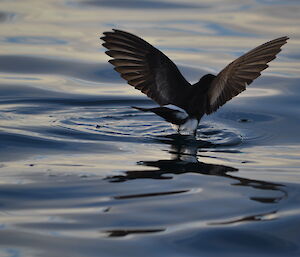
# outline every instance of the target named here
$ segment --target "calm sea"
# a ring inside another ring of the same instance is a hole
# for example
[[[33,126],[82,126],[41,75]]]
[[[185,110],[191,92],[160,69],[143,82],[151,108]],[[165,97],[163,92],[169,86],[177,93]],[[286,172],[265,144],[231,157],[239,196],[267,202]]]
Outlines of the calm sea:
[[[54,257],[120,256],[137,257],[296,257],[300,256],[300,34],[300,1],[252,0],[247,1],[227,0],[186,0],[123,0],[0,0],[0,257],[27,257],[31,256]],[[156,105],[138,91],[127,85],[108,62],[99,38],[103,32],[118,28],[141,36],[161,50],[175,62],[189,81],[195,82],[206,73],[217,73],[235,58],[260,44],[280,36],[289,36],[290,40],[270,66],[246,91],[223,107],[216,113],[203,119],[198,129],[196,138],[177,136],[169,125],[153,114],[139,112],[130,106],[150,107]]]

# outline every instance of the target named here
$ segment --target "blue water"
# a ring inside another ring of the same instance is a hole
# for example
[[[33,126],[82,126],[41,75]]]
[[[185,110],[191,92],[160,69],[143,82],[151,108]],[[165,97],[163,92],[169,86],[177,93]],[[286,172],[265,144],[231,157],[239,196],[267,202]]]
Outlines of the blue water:
[[[291,257],[300,256],[300,88],[300,52],[300,3],[296,1],[220,1],[195,1],[79,0],[17,1],[0,2],[0,256],[106,256],[134,256],[211,257],[219,256],[238,257],[284,256]],[[123,29],[141,36],[166,53],[179,67],[188,80],[194,82],[208,72],[216,73],[242,53],[264,42],[280,36],[289,36],[290,40],[270,66],[247,90],[210,116],[204,117],[198,129],[196,138],[176,135],[168,124],[155,115],[134,110],[131,106],[154,106],[153,102],[124,82],[112,68],[99,41],[100,34],[113,28]]]

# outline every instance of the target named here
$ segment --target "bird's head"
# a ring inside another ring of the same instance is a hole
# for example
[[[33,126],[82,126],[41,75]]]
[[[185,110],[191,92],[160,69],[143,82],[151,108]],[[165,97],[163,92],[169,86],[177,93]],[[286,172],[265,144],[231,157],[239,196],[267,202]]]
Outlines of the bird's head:
[[[210,84],[216,76],[212,74],[207,74],[202,77],[200,79],[198,83],[201,84]]]

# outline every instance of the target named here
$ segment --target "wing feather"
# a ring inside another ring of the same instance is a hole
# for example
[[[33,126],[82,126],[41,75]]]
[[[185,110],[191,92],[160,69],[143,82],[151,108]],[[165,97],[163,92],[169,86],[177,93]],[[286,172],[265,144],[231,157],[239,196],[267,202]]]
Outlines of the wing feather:
[[[268,67],[267,63],[275,59],[277,54],[281,51],[281,47],[286,43],[289,38],[287,37],[281,37],[263,44],[253,49],[232,62],[221,71],[212,82],[207,94],[208,96],[208,104],[207,108],[206,113],[209,114],[215,111],[224,104],[238,94],[245,90],[247,85],[251,84],[253,80],[260,76],[262,71]]]
[[[146,41],[134,35],[127,32],[113,29],[113,32],[103,32],[104,36],[100,38],[104,41],[103,46],[109,50],[105,52],[107,55],[113,58],[110,63],[115,66],[115,70],[120,73],[121,77],[125,79],[128,83],[148,96],[161,105],[172,104],[180,106],[185,102],[190,89],[190,85],[182,75],[174,63],[165,55]]]

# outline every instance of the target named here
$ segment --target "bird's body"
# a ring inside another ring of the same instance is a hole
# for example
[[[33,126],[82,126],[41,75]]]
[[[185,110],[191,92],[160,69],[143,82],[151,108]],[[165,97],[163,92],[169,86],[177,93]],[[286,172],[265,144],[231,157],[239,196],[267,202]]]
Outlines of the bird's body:
[[[195,132],[202,117],[206,114],[208,115],[214,112],[228,101],[246,89],[246,86],[250,84],[256,78],[260,76],[260,72],[268,67],[267,63],[276,58],[276,54],[281,51],[281,46],[285,44],[288,39],[287,37],[278,38],[261,45],[248,52],[229,64],[218,75],[207,74],[202,77],[198,82],[192,85],[186,81],[175,64],[164,54],[144,40],[134,35],[124,31],[116,30],[112,32],[104,32],[105,37],[100,38],[105,42],[103,46],[110,50],[105,53],[113,58],[109,62],[115,66],[115,70],[131,85],[145,94],[159,104],[159,107],[151,108],[146,108],[134,107],[141,111],[153,112],[172,124],[180,134],[191,134]]]

